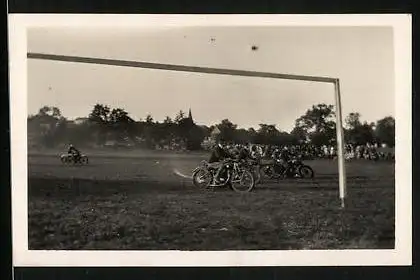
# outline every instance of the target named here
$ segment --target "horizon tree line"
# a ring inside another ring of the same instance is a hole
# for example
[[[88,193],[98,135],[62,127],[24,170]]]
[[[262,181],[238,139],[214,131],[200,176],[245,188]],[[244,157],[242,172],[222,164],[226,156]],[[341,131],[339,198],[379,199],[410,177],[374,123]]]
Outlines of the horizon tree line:
[[[103,145],[110,141],[123,144],[132,143],[132,145],[148,148],[161,147],[175,145],[183,146],[189,150],[197,150],[202,149],[202,143],[216,127],[220,130],[219,139],[228,142],[243,144],[250,143],[276,145],[294,145],[304,143],[309,143],[315,146],[334,145],[336,139],[334,106],[322,103],[314,105],[295,121],[294,127],[290,133],[277,129],[276,124],[260,124],[258,129],[251,128],[247,129],[239,128],[227,118],[216,124],[208,125],[197,125],[192,118],[191,109],[188,115],[181,109],[172,119],[169,115],[161,122],[154,120],[152,115],[148,114],[144,120],[134,121],[123,108],[113,108],[103,104],[95,104],[87,117],[87,121],[77,124],[65,118],[58,107],[44,106],[34,115],[28,116],[28,136],[30,136],[30,142],[43,147],[55,147],[65,143],[73,143],[79,146]],[[387,116],[375,122],[361,122],[361,113],[351,112],[345,119],[345,142],[357,145],[363,145],[367,143],[383,143],[391,147],[395,146],[395,119],[391,116]]]

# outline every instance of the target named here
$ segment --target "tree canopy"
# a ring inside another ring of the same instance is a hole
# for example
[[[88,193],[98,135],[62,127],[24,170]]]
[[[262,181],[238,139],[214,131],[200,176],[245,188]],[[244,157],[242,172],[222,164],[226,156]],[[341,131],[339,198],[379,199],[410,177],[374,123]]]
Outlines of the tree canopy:
[[[43,106],[36,115],[28,116],[28,128],[32,135],[38,135],[30,138],[39,144],[45,146],[53,146],[70,142],[80,145],[103,145],[110,141],[121,143],[144,146],[150,148],[176,145],[191,150],[201,149],[202,144],[205,139],[211,136],[211,132],[217,127],[220,132],[219,139],[227,142],[247,144],[252,143],[275,145],[284,145],[304,143],[310,143],[316,146],[334,144],[336,139],[334,106],[322,103],[314,105],[301,116],[296,119],[294,129],[289,133],[278,129],[276,124],[270,124],[260,123],[258,129],[251,128],[247,129],[239,127],[227,118],[223,119],[218,123],[208,126],[195,124],[190,112],[189,116],[181,109],[172,119],[169,115],[161,122],[155,120],[151,114],[146,114],[145,120],[134,120],[124,108],[112,108],[105,104],[95,104],[85,120],[80,123],[64,118],[59,108],[51,106]],[[345,119],[345,132],[346,142],[360,145],[376,142],[393,147],[395,143],[395,121],[393,117],[387,116],[374,123],[362,122],[360,113],[352,112]]]

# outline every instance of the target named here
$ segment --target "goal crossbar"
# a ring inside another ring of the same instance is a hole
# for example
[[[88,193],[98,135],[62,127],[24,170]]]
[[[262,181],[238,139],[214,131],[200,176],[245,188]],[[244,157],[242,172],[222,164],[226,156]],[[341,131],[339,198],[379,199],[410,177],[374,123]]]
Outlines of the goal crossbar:
[[[330,77],[314,76],[299,75],[278,73],[228,69],[204,67],[181,65],[156,63],[136,61],[132,61],[112,59],[108,59],[88,57],[60,55],[28,52],[26,58],[33,59],[49,60],[56,61],[108,65],[115,66],[141,68],[174,71],[189,72],[224,75],[253,77],[279,79],[307,81],[330,83],[334,84],[335,90],[336,116],[336,130],[339,177],[339,194],[341,201],[341,206],[344,207],[346,194],[346,181],[344,157],[344,135],[342,123],[341,100],[340,86],[339,79]]]
[[[82,63],[107,65],[140,68],[164,70],[174,71],[189,72],[224,75],[239,76],[256,77],[280,79],[299,80],[318,82],[325,82],[334,83],[336,79],[328,77],[307,76],[265,72],[250,71],[242,70],[225,69],[205,67],[190,66],[182,65],[166,64],[146,62],[121,60],[86,57],[75,56],[57,55],[37,53],[28,53],[26,57],[33,59],[39,59]]]

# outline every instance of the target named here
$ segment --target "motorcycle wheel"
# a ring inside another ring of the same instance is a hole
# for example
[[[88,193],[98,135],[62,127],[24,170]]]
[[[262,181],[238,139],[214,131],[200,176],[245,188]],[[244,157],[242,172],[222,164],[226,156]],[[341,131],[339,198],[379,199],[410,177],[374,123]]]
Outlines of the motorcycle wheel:
[[[80,159],[81,163],[84,164],[88,164],[89,162],[88,157],[86,156],[82,156]]]
[[[231,180],[231,187],[234,191],[239,192],[248,192],[252,191],[255,186],[255,182],[253,174],[248,170],[242,170],[240,174],[235,174]]]
[[[209,170],[204,169],[200,169],[193,173],[193,182],[194,186],[201,189],[205,189],[209,187],[213,179],[213,175],[212,174]]]
[[[302,178],[313,178],[314,176],[314,172],[312,168],[306,165],[302,165],[299,169],[299,174],[301,177]]]
[[[67,156],[63,156],[61,157],[61,161],[63,164],[67,164],[69,160]]]

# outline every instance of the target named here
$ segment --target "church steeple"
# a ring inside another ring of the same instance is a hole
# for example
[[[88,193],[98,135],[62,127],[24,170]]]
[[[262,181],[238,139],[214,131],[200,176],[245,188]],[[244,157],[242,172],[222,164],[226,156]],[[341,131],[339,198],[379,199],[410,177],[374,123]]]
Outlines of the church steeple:
[[[189,110],[189,113],[188,118],[192,121],[193,120],[191,111],[191,107]]]
[[[187,118],[189,123],[192,125],[194,124],[194,122],[191,111],[191,107],[189,110],[188,118]]]

